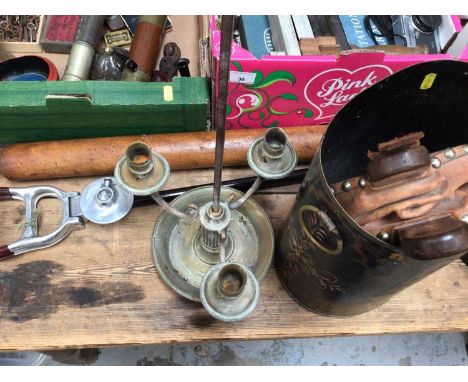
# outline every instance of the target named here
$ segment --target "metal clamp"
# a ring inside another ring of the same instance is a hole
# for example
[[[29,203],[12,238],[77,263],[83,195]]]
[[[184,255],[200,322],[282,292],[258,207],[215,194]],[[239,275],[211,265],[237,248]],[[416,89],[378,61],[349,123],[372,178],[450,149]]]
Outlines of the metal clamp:
[[[0,200],[8,200],[10,199],[23,201],[25,205],[25,214],[26,222],[22,238],[11,244],[4,246],[0,246],[0,259],[6,258],[23,253],[44,248],[49,247],[63,240],[73,231],[84,228],[84,221],[81,216],[81,212],[79,204],[79,192],[65,192],[54,187],[46,186],[33,186],[35,187],[11,188],[0,188]],[[62,220],[60,226],[54,231],[44,236],[38,236],[37,217],[37,206],[39,201],[45,198],[54,198],[60,200],[62,205]]]

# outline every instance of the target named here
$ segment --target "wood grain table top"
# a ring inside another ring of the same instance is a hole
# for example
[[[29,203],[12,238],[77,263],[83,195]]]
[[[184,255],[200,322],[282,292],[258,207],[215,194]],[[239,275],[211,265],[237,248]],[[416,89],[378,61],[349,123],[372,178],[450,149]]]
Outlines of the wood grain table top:
[[[151,240],[154,224],[161,210],[155,205],[134,209],[122,222],[104,227],[87,222],[85,229],[74,232],[61,243],[47,249],[25,254],[0,262],[0,351],[56,349],[208,341],[378,334],[391,333],[468,331],[468,268],[460,261],[456,261],[393,297],[385,304],[370,312],[352,317],[328,317],[315,314],[296,304],[281,287],[273,268],[261,285],[260,302],[254,314],[244,321],[236,323],[219,322],[209,316],[200,304],[183,299],[163,283],[152,261]],[[276,233],[284,223],[292,206],[297,186],[273,190],[266,190],[254,197],[269,214]],[[24,210],[20,201],[0,202],[0,245],[9,244],[21,235],[17,225],[22,223]],[[212,170],[197,171],[181,171],[172,175],[166,188],[178,187],[212,182]],[[11,183],[0,176],[0,187],[47,184],[69,191],[81,191],[92,179],[76,179],[36,182]],[[55,201],[47,200],[39,204],[41,232],[51,232],[60,220],[59,204]],[[251,171],[226,169],[223,178],[227,179],[251,175]]]

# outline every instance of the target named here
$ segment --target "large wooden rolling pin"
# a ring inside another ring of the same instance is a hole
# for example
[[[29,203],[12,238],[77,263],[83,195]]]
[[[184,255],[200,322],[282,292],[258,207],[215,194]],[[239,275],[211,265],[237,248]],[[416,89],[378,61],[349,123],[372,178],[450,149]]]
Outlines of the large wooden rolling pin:
[[[124,154],[127,147],[132,143],[138,141],[145,142],[155,151],[163,155],[168,161],[172,170],[204,168],[214,167],[215,149],[215,132],[197,132],[191,133],[165,134],[67,140],[18,144],[11,145],[0,150],[0,173],[7,178],[13,180],[32,180],[87,176],[109,175],[113,173],[114,167],[118,159]],[[248,148],[254,139],[261,136],[265,133],[265,129],[227,130],[225,143],[224,162],[225,166],[242,166],[247,164],[246,156]],[[323,134],[327,126],[323,125],[312,126],[290,127],[284,130],[298,153],[298,160],[303,162],[312,160]]]

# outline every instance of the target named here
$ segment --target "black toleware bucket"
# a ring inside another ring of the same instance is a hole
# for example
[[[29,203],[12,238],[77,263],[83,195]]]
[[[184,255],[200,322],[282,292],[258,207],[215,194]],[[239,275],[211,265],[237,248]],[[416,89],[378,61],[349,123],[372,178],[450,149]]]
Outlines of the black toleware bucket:
[[[400,248],[385,242],[366,232],[347,214],[334,197],[329,186],[347,179],[365,174],[368,161],[368,150],[377,151],[377,144],[412,132],[423,131],[425,135],[421,143],[431,152],[468,143],[468,63],[450,60],[421,63],[405,69],[381,81],[358,95],[342,108],[330,124],[322,140],[320,149],[313,160],[301,186],[287,223],[280,235],[276,257],[277,271],[283,286],[296,301],[312,311],[328,315],[354,315],[371,310],[388,300],[391,296],[465,254],[466,250],[458,254],[432,259],[418,259],[407,254]]]

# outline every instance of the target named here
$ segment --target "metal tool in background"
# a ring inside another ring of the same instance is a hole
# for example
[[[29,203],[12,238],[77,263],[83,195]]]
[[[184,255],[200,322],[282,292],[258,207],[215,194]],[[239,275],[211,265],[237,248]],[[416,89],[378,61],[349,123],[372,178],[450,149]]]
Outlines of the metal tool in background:
[[[163,51],[163,56],[160,61],[159,66],[159,70],[155,71],[152,77],[152,81],[161,82],[172,82],[174,77],[179,73],[181,77],[190,77],[190,71],[189,67],[190,61],[188,58],[181,58],[181,52],[179,46],[173,42],[165,44]]]
[[[181,57],[181,52],[180,48],[177,44],[173,42],[169,42],[164,45],[163,51],[163,55],[159,63],[159,70],[155,71],[152,77],[152,81],[161,82],[172,82],[173,78],[177,75],[179,69],[177,64]]]
[[[104,26],[105,16],[101,15],[88,15],[86,16],[81,16],[80,22],[62,79],[64,81],[73,81],[88,80],[94,57],[104,32]]]
[[[265,277],[271,263],[274,249],[274,237],[271,224],[265,211],[250,197],[258,188],[264,179],[278,179],[291,173],[297,162],[295,150],[287,141],[286,134],[279,128],[271,128],[265,136],[252,143],[249,149],[248,158],[249,165],[257,174],[256,180],[245,194],[230,188],[222,187],[222,176],[226,110],[231,44],[235,16],[223,16],[221,27],[221,38],[218,105],[217,114],[214,182],[213,186],[195,188],[181,195],[169,204],[161,196],[160,191],[169,177],[170,169],[164,157],[151,151],[149,147],[139,142],[130,145],[116,166],[114,176],[118,185],[124,190],[137,196],[150,195],[164,209],[156,222],[153,235],[153,255],[156,266],[163,280],[179,294],[191,300],[201,301],[206,310],[215,318],[226,321],[236,321],[246,318],[256,307],[259,296],[259,282]]]
[[[392,16],[393,27],[393,31],[395,35],[395,44],[410,47],[415,47],[418,45],[427,46],[430,54],[435,54],[440,53],[441,49],[438,36],[438,28],[442,22],[442,16],[420,15],[411,16],[409,15],[400,15],[398,16]]]
[[[40,19],[40,15],[2,15],[0,18],[0,41],[13,42],[31,42],[29,43],[37,42],[37,33],[39,29]]]
[[[424,44],[428,46],[430,53],[440,53],[441,49],[438,36],[438,29],[442,23],[442,16],[438,15],[414,15],[411,17],[412,25],[414,28],[414,32],[416,43],[422,45]]]
[[[0,200],[19,200],[25,203],[25,217],[26,221],[21,239],[13,243],[0,247],[0,259],[4,259],[9,257],[36,250],[49,247],[56,244],[66,238],[71,232],[84,228],[86,220],[99,224],[111,224],[125,217],[133,206],[133,196],[117,187],[112,177],[104,177],[96,180],[87,186],[81,195],[77,192],[65,192],[57,188],[49,186],[42,186],[7,188],[0,188]],[[61,201],[62,211],[62,219],[58,228],[49,234],[42,236],[38,236],[38,211],[37,207],[40,200],[45,198],[54,198]]]
[[[121,80],[128,81],[135,81],[146,82],[150,81],[155,65],[163,35],[165,25],[167,20],[167,16],[152,16],[147,15],[140,16],[132,44],[130,50],[130,58],[131,60],[124,70]]]
[[[468,109],[464,106],[468,95],[468,63],[458,61],[442,60],[422,63],[403,69],[361,93],[344,106],[336,115],[326,131],[319,150],[311,164],[299,191],[290,216],[280,236],[276,260],[276,269],[283,286],[296,301],[312,311],[327,315],[354,315],[368,311],[384,303],[395,294],[464,255],[468,249],[467,226],[461,210],[449,208],[448,215],[431,216],[403,231],[400,242],[394,241],[389,232],[379,235],[379,231],[367,232],[338,201],[357,187],[367,189],[376,181],[382,189],[399,180],[400,194],[415,181],[424,181],[424,176],[433,172],[438,179],[452,161],[466,155]],[[374,177],[380,172],[368,172],[369,161],[368,151],[379,152],[379,144],[422,131],[425,135],[421,142],[431,154],[432,160],[417,146],[409,152],[396,151],[383,161],[379,160],[371,166],[379,164],[385,169],[385,178]],[[425,193],[418,199],[412,194],[407,209],[402,208],[403,213],[419,214],[429,207],[438,208],[430,203],[438,201],[445,190],[445,186]],[[379,203],[395,196],[389,191],[378,199],[360,191],[355,202]],[[455,176],[467,176],[466,159],[465,164],[452,168]],[[401,164],[413,164],[415,158],[423,159],[424,168],[419,166],[402,169]],[[467,198],[466,184],[457,189],[460,203]],[[388,221],[393,221],[397,215],[389,209]],[[338,185],[344,192],[342,196],[335,195]],[[348,181],[356,177],[356,185]],[[449,184],[442,179],[442,185]]]

